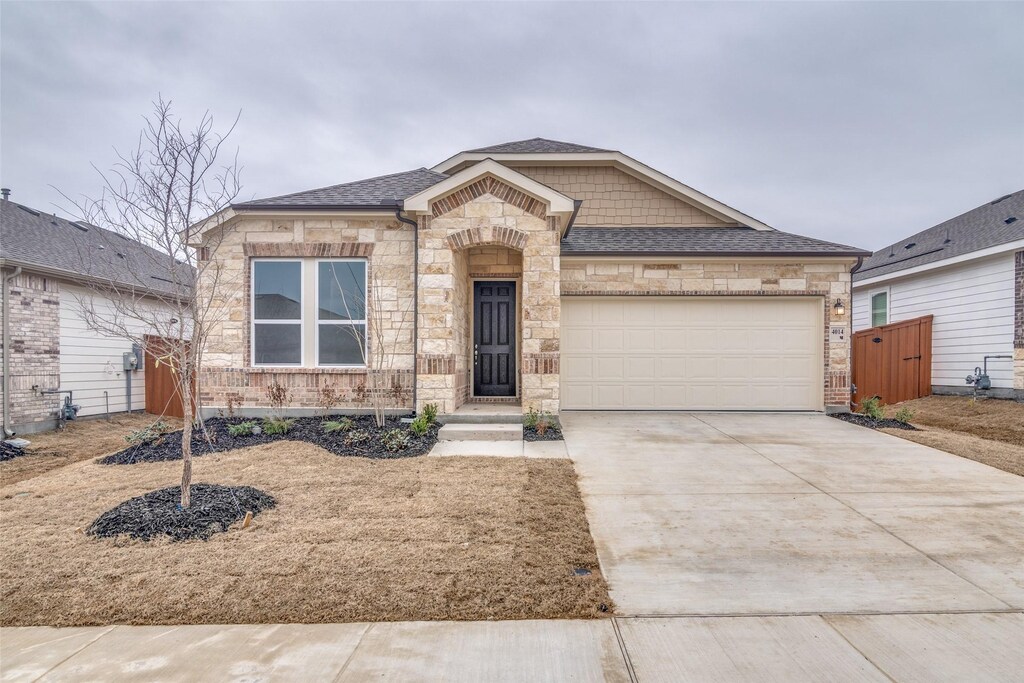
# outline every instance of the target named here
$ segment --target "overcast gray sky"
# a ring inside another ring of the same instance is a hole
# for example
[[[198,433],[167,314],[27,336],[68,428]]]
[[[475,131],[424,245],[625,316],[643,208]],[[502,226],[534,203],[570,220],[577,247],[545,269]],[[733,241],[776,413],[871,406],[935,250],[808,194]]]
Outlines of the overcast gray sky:
[[[538,136],[620,150],[779,229],[874,249],[1024,186],[1024,4],[736,4],[572,3],[568,4],[144,3],[3,3],[0,7],[0,181],[18,202],[49,211],[64,203],[54,186],[71,195],[96,195],[100,185],[90,164],[110,168],[113,150],[130,148],[157,92],[172,100],[186,121],[209,109],[224,126],[242,111],[234,138],[243,166],[244,198],[275,195],[438,163],[461,149]]]

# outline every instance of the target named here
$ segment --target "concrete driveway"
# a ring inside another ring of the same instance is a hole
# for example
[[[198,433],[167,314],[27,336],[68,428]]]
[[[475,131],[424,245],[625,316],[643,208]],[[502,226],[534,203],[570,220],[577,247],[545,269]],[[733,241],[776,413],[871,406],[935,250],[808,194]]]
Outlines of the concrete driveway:
[[[576,464],[599,557],[620,615],[797,615],[801,614],[1012,611],[1024,605],[1024,479],[953,455],[821,415],[794,414],[580,413],[562,414],[568,453]]]

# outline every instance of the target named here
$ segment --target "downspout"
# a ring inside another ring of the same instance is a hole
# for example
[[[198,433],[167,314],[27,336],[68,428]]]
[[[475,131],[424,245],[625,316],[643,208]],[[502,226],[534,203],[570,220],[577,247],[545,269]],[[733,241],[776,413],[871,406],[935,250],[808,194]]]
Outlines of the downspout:
[[[863,264],[864,258],[863,256],[858,256],[856,264],[851,268],[850,272],[851,276],[855,273],[861,268]]]
[[[10,282],[22,273],[22,267],[17,266],[11,274],[3,277],[3,312],[2,340],[3,348],[3,395],[4,406],[3,423],[3,437],[14,436],[14,431],[10,427],[10,418],[12,405],[10,389],[10,356],[11,352],[10,339],[10,320],[9,310]]]
[[[417,411],[418,358],[418,222],[402,216],[403,206],[400,202],[395,211],[395,217],[401,222],[412,226],[414,238],[414,293],[413,310],[414,314],[413,343],[413,405],[414,415]]]

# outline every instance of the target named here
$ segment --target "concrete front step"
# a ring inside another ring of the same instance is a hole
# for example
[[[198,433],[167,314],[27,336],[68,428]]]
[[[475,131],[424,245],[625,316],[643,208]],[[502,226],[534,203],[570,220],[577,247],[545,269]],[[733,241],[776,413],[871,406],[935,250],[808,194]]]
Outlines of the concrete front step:
[[[445,423],[438,432],[438,439],[442,441],[521,441],[523,437],[523,429],[522,424],[509,424],[493,423],[483,424],[461,423]]]
[[[517,404],[502,404],[468,403],[459,407],[454,413],[440,416],[438,420],[445,424],[522,424],[522,407]]]

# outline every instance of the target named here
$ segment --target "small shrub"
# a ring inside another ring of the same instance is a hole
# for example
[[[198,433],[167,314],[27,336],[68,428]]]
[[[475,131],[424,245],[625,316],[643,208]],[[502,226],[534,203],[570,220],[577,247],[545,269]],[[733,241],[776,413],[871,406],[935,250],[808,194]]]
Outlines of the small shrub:
[[[131,432],[124,437],[126,442],[130,444],[139,444],[152,442],[159,438],[170,428],[169,425],[161,420],[157,420],[156,422],[143,429]]]
[[[270,417],[264,419],[262,425],[263,432],[269,435],[281,435],[286,434],[294,423],[294,419],[288,418]]]
[[[388,451],[395,452],[400,451],[408,445],[408,432],[399,428],[394,428],[385,432],[381,437],[381,442]]]
[[[288,389],[280,383],[275,381],[265,387],[265,392],[271,407],[271,412],[275,419],[281,419],[284,408],[290,403],[290,395]]]
[[[349,418],[342,418],[338,420],[330,420],[322,422],[322,428],[325,433],[348,432],[353,428],[354,422]]]
[[[424,414],[414,419],[409,426],[409,431],[413,433],[415,436],[420,437],[424,435],[428,432],[431,423],[424,411]]]
[[[254,421],[246,421],[236,424],[232,424],[228,426],[228,434],[234,437],[251,435],[257,423]]]
[[[523,423],[526,428],[531,429],[536,429],[536,428],[541,416],[532,406],[523,418]]]
[[[357,445],[365,442],[370,439],[370,434],[363,430],[354,430],[348,432],[345,437],[344,443],[349,446]]]
[[[882,406],[881,399],[876,396],[864,399],[861,403],[861,412],[865,415],[874,419],[883,419],[884,413]]]
[[[901,423],[908,424],[914,418],[914,411],[907,406],[903,406],[895,413],[894,418],[897,421]]]
[[[549,424],[547,420],[542,417],[537,422],[535,429],[536,433],[540,436],[543,436],[549,428]]]
[[[422,416],[426,421],[428,426],[436,422],[438,410],[437,404],[432,403],[424,404]]]
[[[318,390],[317,397],[317,404],[320,409],[321,415],[325,417],[329,414],[331,408],[338,404],[341,397],[339,392],[332,385],[325,385]]]

